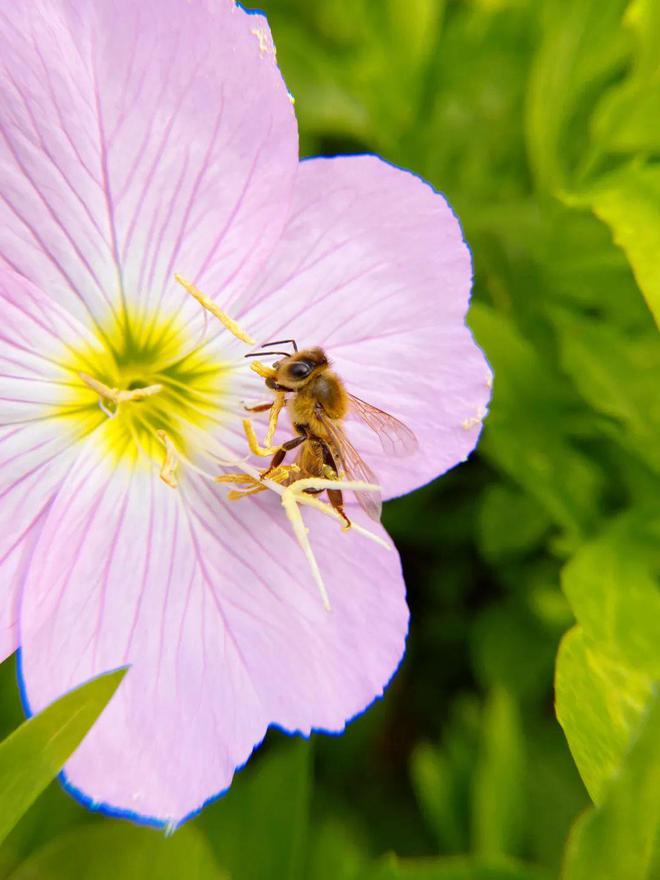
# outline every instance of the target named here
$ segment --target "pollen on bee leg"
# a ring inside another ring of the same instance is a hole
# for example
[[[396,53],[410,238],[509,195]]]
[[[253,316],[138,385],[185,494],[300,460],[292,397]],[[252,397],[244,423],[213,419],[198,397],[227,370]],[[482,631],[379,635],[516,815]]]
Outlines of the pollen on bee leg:
[[[161,467],[160,474],[160,479],[171,488],[175,489],[179,486],[176,477],[176,472],[178,465],[178,458],[175,447],[167,433],[162,430],[157,430],[156,435],[165,448],[165,458]]]
[[[232,501],[268,490],[270,488],[256,477],[243,473],[223,475],[215,477],[215,482],[226,484],[240,485],[246,487],[240,490],[232,490],[227,495],[228,500]],[[292,474],[298,472],[300,468],[295,464],[290,465],[281,465],[277,467],[269,474],[268,479],[278,484],[286,484],[291,477]]]
[[[223,311],[219,307],[214,301],[205,295],[196,287],[191,283],[187,281],[179,274],[175,274],[175,279],[193,298],[197,300],[204,309],[209,312],[221,321],[225,328],[241,341],[252,346],[256,344],[255,340],[246,332],[242,329],[238,323],[231,318]]]

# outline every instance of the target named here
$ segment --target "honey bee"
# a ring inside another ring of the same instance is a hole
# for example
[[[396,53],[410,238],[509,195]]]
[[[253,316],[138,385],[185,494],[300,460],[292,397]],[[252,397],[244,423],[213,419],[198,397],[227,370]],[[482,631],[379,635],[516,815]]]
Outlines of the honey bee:
[[[377,478],[345,435],[344,422],[351,415],[358,417],[378,436],[384,451],[390,455],[407,455],[417,450],[417,441],[412,431],[396,418],[349,393],[340,377],[332,369],[328,357],[320,347],[299,350],[294,339],[263,344],[262,348],[290,344],[294,352],[276,351],[263,351],[249,354],[245,357],[283,356],[272,365],[272,373],[265,381],[267,387],[273,391],[292,395],[286,398],[288,411],[296,436],[282,444],[273,455],[270,465],[262,474],[263,478],[280,466],[289,452],[298,448],[297,469],[289,479],[319,478],[342,479],[378,484]],[[369,516],[376,521],[380,520],[382,501],[378,490],[355,490],[356,499]],[[342,491],[334,489],[310,489],[304,490],[314,495],[326,491],[329,502],[350,527],[350,521],[344,510]],[[250,408],[254,411],[265,411],[272,408],[273,403]]]

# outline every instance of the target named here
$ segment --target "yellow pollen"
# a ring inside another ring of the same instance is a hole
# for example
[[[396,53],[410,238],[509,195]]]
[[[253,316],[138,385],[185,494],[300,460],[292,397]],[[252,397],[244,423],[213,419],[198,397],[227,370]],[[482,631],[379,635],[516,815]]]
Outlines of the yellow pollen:
[[[255,345],[256,341],[240,327],[238,323],[231,318],[217,306],[215,302],[205,295],[196,287],[191,283],[187,281],[179,274],[175,274],[175,279],[192,297],[198,301],[203,308],[219,319],[226,329],[230,332],[238,339],[250,345]]]

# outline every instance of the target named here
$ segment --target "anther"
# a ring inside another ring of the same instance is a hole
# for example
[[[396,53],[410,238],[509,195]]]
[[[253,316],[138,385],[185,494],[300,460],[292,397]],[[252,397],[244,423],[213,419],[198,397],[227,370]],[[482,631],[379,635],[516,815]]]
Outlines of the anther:
[[[237,339],[250,345],[255,345],[256,341],[240,327],[239,324],[222,311],[216,303],[208,297],[203,294],[198,288],[178,274],[175,274],[175,279],[193,298],[197,300],[204,309],[219,319],[226,329],[234,335]]]

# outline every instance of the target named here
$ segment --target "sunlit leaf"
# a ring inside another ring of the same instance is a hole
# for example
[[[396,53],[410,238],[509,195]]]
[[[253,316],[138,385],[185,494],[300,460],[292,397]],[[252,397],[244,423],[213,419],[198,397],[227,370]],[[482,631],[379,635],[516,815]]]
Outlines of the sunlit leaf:
[[[660,248],[660,169],[656,166],[634,166],[619,172],[601,181],[593,191],[579,196],[579,204],[589,204],[596,215],[610,226],[615,241],[626,253],[640,288],[657,323],[660,327],[660,263],[657,258]]]
[[[581,627],[574,627],[563,639],[558,656],[555,682],[557,715],[566,735],[573,757],[592,800],[597,804],[602,802],[608,782],[617,775],[625,755],[636,736],[654,692],[653,679],[648,675],[630,668],[623,662],[608,655],[586,636]]]
[[[119,670],[101,676],[69,693],[23,724],[0,744],[0,842],[6,836],[33,802],[59,772],[69,756],[73,753],[113,695],[127,670]]]
[[[160,830],[136,827],[126,822],[107,822],[103,825],[78,828],[52,841],[28,859],[11,874],[10,880],[69,880],[145,880],[150,877],[159,880],[227,880],[228,876],[218,869],[208,844],[202,834],[186,826],[167,838]]]
[[[608,785],[602,803],[581,816],[573,830],[567,848],[562,880],[655,880],[660,874],[660,698],[656,692],[650,702],[641,724],[639,733],[628,754],[619,773]]]
[[[615,776],[626,752],[635,738],[653,691],[653,683],[660,675],[660,594],[657,581],[658,564],[660,560],[660,520],[650,512],[642,511],[621,516],[598,537],[584,546],[563,570],[562,585],[580,625],[565,637],[558,659],[556,684],[558,716],[585,784],[596,804],[601,801],[609,780]]]
[[[660,517],[651,511],[640,511],[620,517],[595,540],[585,545],[563,570],[562,585],[576,616],[589,638],[614,657],[619,657],[632,668],[640,670],[660,679],[660,593],[657,574],[660,561]]]

